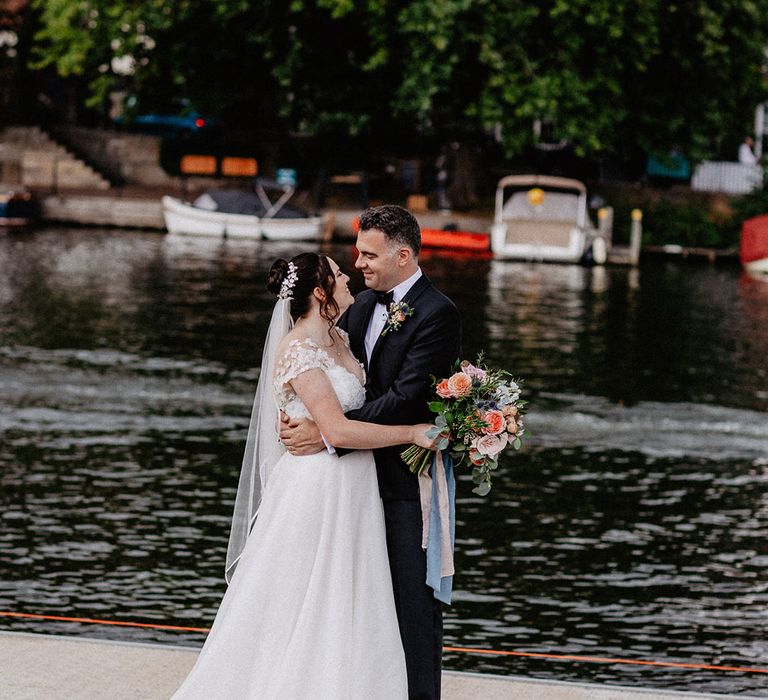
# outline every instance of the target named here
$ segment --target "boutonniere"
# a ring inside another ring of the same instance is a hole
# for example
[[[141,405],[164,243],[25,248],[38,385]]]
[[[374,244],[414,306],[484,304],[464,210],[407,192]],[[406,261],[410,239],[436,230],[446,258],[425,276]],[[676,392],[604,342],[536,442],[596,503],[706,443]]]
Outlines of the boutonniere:
[[[391,303],[388,310],[388,315],[386,323],[380,335],[385,336],[391,331],[397,331],[407,318],[413,315],[414,309],[408,305],[405,301],[401,301]]]

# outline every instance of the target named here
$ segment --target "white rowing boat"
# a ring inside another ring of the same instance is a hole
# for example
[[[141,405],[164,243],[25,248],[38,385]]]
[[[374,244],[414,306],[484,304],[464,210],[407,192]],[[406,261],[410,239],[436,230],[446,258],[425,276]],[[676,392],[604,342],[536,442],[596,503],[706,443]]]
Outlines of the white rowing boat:
[[[258,184],[255,193],[230,190],[211,191],[201,196],[191,204],[166,195],[162,199],[163,213],[167,230],[175,234],[277,240],[316,240],[321,237],[327,218],[321,215],[309,215],[297,209],[285,206],[293,191],[287,188],[275,202],[270,200],[261,184]]]

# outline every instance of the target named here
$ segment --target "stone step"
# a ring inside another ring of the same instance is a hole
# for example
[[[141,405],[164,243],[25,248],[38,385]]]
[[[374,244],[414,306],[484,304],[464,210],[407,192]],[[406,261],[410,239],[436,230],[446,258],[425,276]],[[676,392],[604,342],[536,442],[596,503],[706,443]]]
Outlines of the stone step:
[[[0,136],[0,142],[11,143],[28,147],[47,148],[53,148],[57,146],[53,140],[43,130],[36,126],[29,127],[21,126],[9,126],[4,130]]]
[[[21,168],[23,184],[30,187],[49,188],[84,188],[93,187],[97,189],[106,189],[110,188],[110,183],[86,164],[67,153],[61,156],[56,152],[26,149],[21,156]]]
[[[56,189],[67,188],[92,188],[100,190],[110,189],[110,182],[92,167],[53,139],[45,132],[37,126],[9,126],[0,135],[0,159],[5,163],[4,171],[16,173],[20,180],[19,184],[31,187]]]

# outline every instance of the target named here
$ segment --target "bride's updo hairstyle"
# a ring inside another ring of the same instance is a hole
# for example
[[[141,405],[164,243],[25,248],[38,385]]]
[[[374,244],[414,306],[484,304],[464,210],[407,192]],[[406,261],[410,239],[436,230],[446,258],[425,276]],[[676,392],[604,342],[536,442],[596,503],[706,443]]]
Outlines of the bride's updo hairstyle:
[[[304,315],[310,308],[314,289],[318,287],[324,292],[324,299],[320,301],[320,315],[328,321],[329,331],[339,314],[339,308],[334,298],[335,277],[326,256],[308,252],[293,257],[290,262],[280,258],[273,263],[269,273],[267,289],[275,295],[280,295],[284,284],[290,287],[286,292],[291,296],[290,313],[294,322]],[[289,264],[293,265],[293,273],[289,269]],[[289,278],[293,274],[293,279]]]

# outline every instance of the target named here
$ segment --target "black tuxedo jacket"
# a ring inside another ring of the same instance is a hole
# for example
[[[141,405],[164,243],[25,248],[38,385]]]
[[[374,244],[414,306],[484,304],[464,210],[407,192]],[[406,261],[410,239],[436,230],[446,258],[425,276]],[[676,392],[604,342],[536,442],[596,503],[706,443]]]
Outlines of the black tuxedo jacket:
[[[366,402],[361,408],[348,412],[347,417],[354,420],[390,425],[432,422],[435,416],[427,406],[433,398],[432,376],[439,379],[449,376],[454,362],[460,356],[461,330],[458,312],[452,301],[436,289],[423,273],[403,299],[413,310],[413,315],[406,318],[398,330],[392,330],[378,338],[368,364],[365,349],[365,335],[376,304],[374,291],[366,290],[357,295],[355,302],[340,320],[339,326],[348,332],[352,351],[366,366]],[[399,457],[406,445],[374,450],[380,493],[383,500],[415,500],[419,498],[417,478]],[[336,450],[341,455],[345,450]]]

